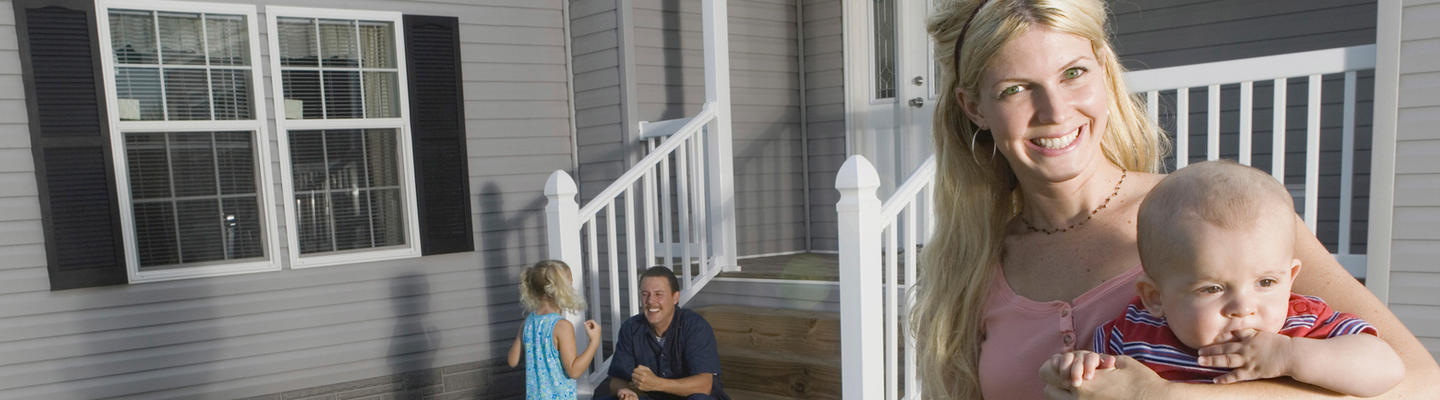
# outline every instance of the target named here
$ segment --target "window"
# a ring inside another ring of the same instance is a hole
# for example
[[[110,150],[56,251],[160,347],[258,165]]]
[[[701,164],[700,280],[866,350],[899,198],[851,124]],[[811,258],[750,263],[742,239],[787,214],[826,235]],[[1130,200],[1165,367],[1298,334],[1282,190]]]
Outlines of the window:
[[[264,127],[265,111],[255,100],[262,97],[255,82],[262,82],[258,68],[258,49],[254,6],[158,1],[104,1],[97,8],[102,56],[108,113],[129,282],[139,282],[273,270],[281,268],[273,259],[278,249],[274,218],[277,213],[269,200],[268,159],[260,144],[268,142]]]
[[[293,267],[303,267],[419,256],[418,229],[412,168],[404,61],[401,17],[398,13],[325,10],[284,7],[266,7],[272,53],[271,67],[280,77],[274,80],[275,109],[284,116],[276,119],[281,143],[286,197],[288,236]]]
[[[458,17],[272,7],[267,9],[269,50],[262,55],[256,6],[160,0],[13,0],[30,135],[51,291],[284,269],[285,262],[297,267],[474,251],[467,172]],[[272,83],[274,107],[264,103],[263,83]],[[279,186],[271,175],[276,165],[283,167]],[[277,123],[277,138],[268,135],[269,121]],[[412,125],[410,114],[426,116]],[[273,63],[261,69],[260,59]]]

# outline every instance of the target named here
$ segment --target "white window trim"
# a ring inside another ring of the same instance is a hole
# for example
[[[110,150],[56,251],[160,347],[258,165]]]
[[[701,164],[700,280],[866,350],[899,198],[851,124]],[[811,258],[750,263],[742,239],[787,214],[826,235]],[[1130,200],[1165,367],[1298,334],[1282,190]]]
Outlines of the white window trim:
[[[114,161],[128,281],[138,283],[240,274],[280,270],[277,214],[272,190],[274,181],[270,175],[272,162],[268,150],[267,112],[264,101],[263,79],[256,6],[156,0],[96,0],[96,17],[103,78],[106,92],[107,118],[111,131],[111,150]],[[260,181],[257,185],[266,258],[261,261],[204,263],[198,266],[146,271],[139,271],[139,258],[123,133],[133,131],[172,132],[179,131],[221,131],[226,130],[255,131],[255,154]],[[121,121],[117,104],[114,55],[111,42],[108,12],[110,8],[196,13],[238,14],[246,16],[249,39],[253,120],[171,121]]]
[[[417,203],[414,178],[413,150],[411,145],[408,94],[410,87],[408,83],[403,19],[400,12],[366,11],[277,6],[266,6],[264,12],[267,25],[272,91],[275,110],[284,110],[284,95],[280,61],[278,17],[367,20],[392,22],[394,28],[396,68],[398,72],[399,118],[289,120],[279,111],[275,119],[280,152],[286,226],[292,228],[286,230],[290,267],[297,269],[419,257],[421,253]],[[317,255],[301,256],[299,252],[296,212],[293,205],[294,187],[288,134],[288,130],[330,130],[359,128],[396,128],[398,162],[403,169],[400,174],[404,207],[406,245],[377,248],[372,250],[349,250]]]

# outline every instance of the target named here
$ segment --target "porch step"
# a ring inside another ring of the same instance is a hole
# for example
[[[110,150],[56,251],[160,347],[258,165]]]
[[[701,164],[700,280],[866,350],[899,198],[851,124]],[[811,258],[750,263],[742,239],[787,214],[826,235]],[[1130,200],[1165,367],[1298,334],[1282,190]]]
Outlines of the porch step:
[[[743,393],[755,393],[774,397],[731,396],[735,398],[790,399],[839,399],[841,391],[840,382],[840,323],[838,314],[834,313],[722,305],[702,307],[695,309],[708,320],[715,332],[723,371],[724,384],[728,394],[731,388]]]

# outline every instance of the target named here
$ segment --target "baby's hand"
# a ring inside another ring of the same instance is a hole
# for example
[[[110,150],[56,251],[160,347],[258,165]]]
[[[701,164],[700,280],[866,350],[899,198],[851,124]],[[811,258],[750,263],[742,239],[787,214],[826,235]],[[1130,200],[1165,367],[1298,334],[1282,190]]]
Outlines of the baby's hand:
[[[1041,368],[1050,368],[1062,376],[1070,376],[1073,387],[1079,387],[1084,380],[1088,380],[1094,378],[1094,371],[1098,369],[1109,369],[1114,368],[1116,360],[1115,356],[1080,350],[1056,354]]]
[[[587,320],[585,323],[585,329],[588,336],[592,342],[598,341],[601,335],[601,328],[599,323],[594,320]]]
[[[1231,383],[1249,380],[1264,379],[1288,375],[1293,339],[1277,333],[1248,329],[1234,333],[1235,341],[1217,344],[1198,349],[1198,362],[1201,366],[1212,367],[1233,368],[1231,372],[1214,379],[1214,383]]]

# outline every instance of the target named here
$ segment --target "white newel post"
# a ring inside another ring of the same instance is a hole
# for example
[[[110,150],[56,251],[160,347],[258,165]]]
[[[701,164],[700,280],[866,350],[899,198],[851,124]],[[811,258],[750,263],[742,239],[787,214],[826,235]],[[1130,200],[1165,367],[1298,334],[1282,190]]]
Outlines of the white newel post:
[[[881,202],[875,195],[880,183],[876,170],[863,156],[853,155],[841,166],[836,178],[836,187],[841,197],[837,203],[842,339],[842,399],[851,400],[876,399],[883,398],[884,383],[883,364],[883,348],[881,278],[880,218]]]
[[[545,186],[545,194],[548,200],[546,208],[546,234],[549,258],[562,261],[570,266],[572,286],[577,293],[585,293],[581,259],[579,209],[574,197],[578,192],[577,187],[572,178],[563,170],[557,170],[549,176]],[[575,335],[577,349],[588,345],[588,337],[584,329],[582,314],[567,313],[566,318],[570,320],[576,331]]]
[[[704,0],[703,5],[703,27],[706,100],[714,106],[715,118],[712,130],[706,133],[706,157],[710,165],[706,178],[709,184],[709,237],[716,264],[726,271],[738,270],[735,226],[737,222],[734,201],[730,88],[728,30],[728,16],[726,0]]]

